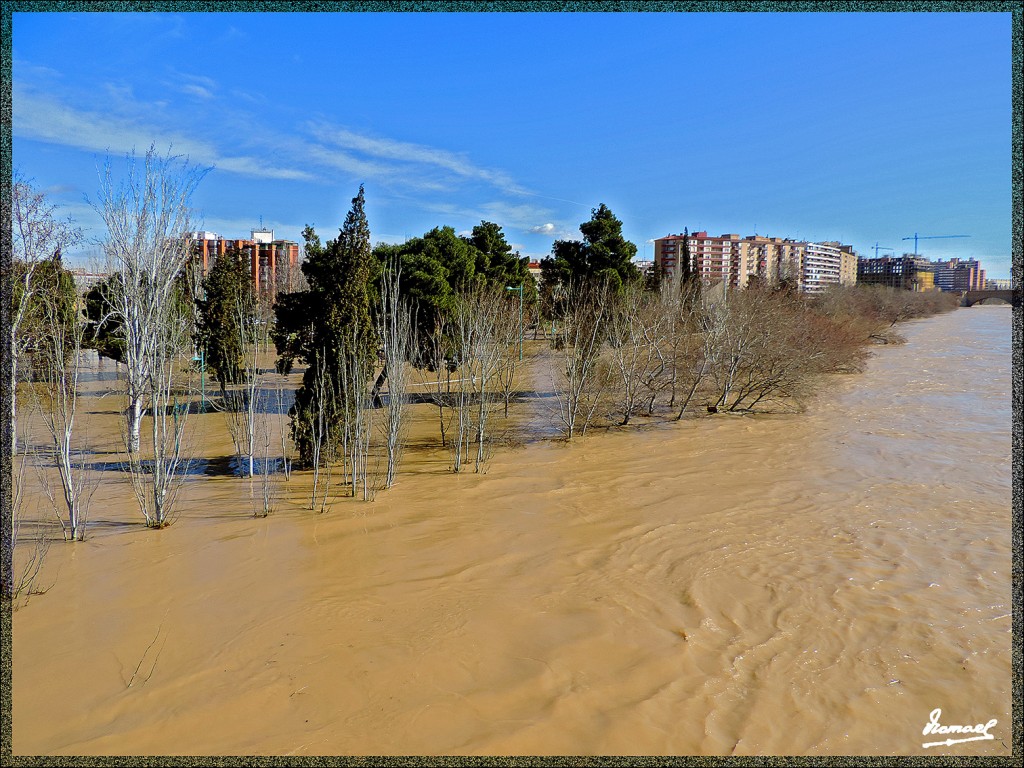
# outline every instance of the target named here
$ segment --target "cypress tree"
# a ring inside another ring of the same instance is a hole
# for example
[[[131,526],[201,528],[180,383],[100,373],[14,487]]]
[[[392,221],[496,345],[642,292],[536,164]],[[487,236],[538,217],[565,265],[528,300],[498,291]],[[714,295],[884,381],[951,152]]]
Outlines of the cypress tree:
[[[293,436],[301,462],[308,464],[313,460],[313,450],[310,426],[321,414],[329,424],[342,424],[348,409],[345,400],[345,371],[357,370],[361,376],[368,377],[376,348],[371,319],[370,285],[375,271],[365,210],[364,190],[361,185],[337,238],[322,246],[312,227],[305,228],[306,258],[302,268],[309,285],[309,290],[281,295],[275,307],[277,325],[273,338],[279,355],[278,370],[289,371],[295,358],[299,358],[309,364],[291,410]],[[332,429],[330,445],[325,446],[329,456],[336,454],[342,430]],[[315,381],[318,369],[328,378],[327,386],[318,388]]]
[[[257,310],[257,299],[251,277],[248,257],[237,250],[232,250],[218,257],[202,284],[206,298],[197,301],[199,315],[196,337],[197,345],[204,350],[207,369],[217,377],[223,394],[228,384],[236,384],[243,380],[245,371],[245,357],[243,325],[251,321]]]
[[[682,253],[680,257],[680,273],[681,283],[685,285],[689,282],[692,276],[691,256],[690,253],[688,228],[684,228],[684,234],[682,246]]]

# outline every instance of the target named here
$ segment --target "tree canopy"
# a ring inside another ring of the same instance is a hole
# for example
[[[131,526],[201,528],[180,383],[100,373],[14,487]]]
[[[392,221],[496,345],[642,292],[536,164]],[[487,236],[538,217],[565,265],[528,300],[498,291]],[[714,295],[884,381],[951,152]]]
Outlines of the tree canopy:
[[[436,227],[423,235],[398,245],[379,244],[373,251],[377,260],[381,265],[397,258],[401,266],[401,292],[413,307],[417,323],[416,335],[422,345],[437,325],[440,318],[454,316],[458,293],[478,283],[502,288],[524,286],[524,302],[529,303],[536,299],[536,286],[527,268],[528,259],[520,256],[507,241],[501,227],[493,222],[481,221],[468,236],[459,236],[451,226]]]
[[[122,320],[112,312],[112,303],[110,298],[115,291],[123,290],[123,282],[119,273],[114,273],[93,286],[84,294],[85,311],[86,317],[92,327],[91,332],[86,334],[85,341],[87,347],[97,350],[98,354],[121,363],[125,363],[125,344],[121,328]]]
[[[551,257],[542,260],[541,265],[544,283],[549,286],[562,285],[593,280],[607,282],[610,288],[617,289],[624,284],[638,281],[641,276],[640,271],[632,261],[637,252],[637,246],[622,236],[622,223],[604,203],[592,210],[592,218],[580,225],[583,240],[559,240],[554,243]]]
[[[50,257],[39,262],[29,277],[25,306],[20,331],[33,358],[49,361],[58,351],[53,345],[75,338],[69,329],[82,320],[78,305],[78,297],[73,274],[64,266],[59,249]],[[15,278],[12,282],[14,302],[21,302],[25,284]],[[66,361],[74,351],[68,347],[60,351]],[[22,263],[15,262],[13,268],[15,272],[25,267]],[[63,328],[63,332],[58,332],[51,326],[58,322]]]

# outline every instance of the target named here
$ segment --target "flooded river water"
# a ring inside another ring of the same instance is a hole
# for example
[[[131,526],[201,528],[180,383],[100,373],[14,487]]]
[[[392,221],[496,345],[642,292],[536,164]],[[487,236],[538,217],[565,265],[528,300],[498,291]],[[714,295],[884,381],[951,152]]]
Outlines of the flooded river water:
[[[89,541],[51,547],[44,574],[54,586],[14,613],[13,730],[15,754],[1009,754],[1011,716],[1011,310],[979,306],[905,324],[906,346],[877,347],[865,373],[835,378],[804,414],[754,417],[715,416],[645,429],[596,434],[571,445],[543,442],[497,453],[487,475],[451,475],[430,452],[410,452],[398,485],[371,504],[346,504],[325,515],[288,507],[267,519],[248,518],[242,480],[217,476],[187,485],[182,519],[159,533],[113,523],[133,521],[128,487],[101,487]],[[922,730],[937,707],[944,725],[996,722],[990,740],[924,749]]]

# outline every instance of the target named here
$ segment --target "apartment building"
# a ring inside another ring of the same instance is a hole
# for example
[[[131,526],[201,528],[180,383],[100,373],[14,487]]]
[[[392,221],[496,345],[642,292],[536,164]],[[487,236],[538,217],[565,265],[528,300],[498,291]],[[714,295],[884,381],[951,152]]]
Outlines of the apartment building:
[[[852,284],[856,282],[856,255],[851,247],[836,242],[814,243],[757,235],[742,237],[736,234],[726,234],[716,237],[709,236],[705,230],[690,234],[688,243],[691,262],[691,273],[700,277],[704,284],[722,283],[729,288],[746,288],[753,277],[773,285],[787,280],[806,293],[819,293],[832,284]],[[682,256],[684,235],[676,234],[654,240],[655,261],[667,277],[676,274]]]
[[[805,244],[791,239],[753,235],[745,237],[740,243],[741,255],[746,267],[748,285],[751,278],[755,277],[770,284],[777,284],[787,281],[800,285],[801,267],[804,258]]]
[[[800,271],[800,290],[810,294],[818,294],[824,292],[829,285],[839,285],[841,281],[842,251],[839,243],[833,242],[813,243],[809,242],[805,245],[803,258]]]
[[[299,276],[299,245],[294,241],[275,239],[273,229],[253,229],[249,239],[229,239],[208,231],[194,232],[190,238],[196,249],[196,256],[200,259],[204,276],[211,269],[217,257],[233,250],[237,250],[245,254],[249,260],[253,283],[257,291],[273,296],[277,293],[296,290]]]
[[[940,290],[959,292],[973,290],[983,290],[986,283],[985,270],[981,268],[980,262],[974,259],[961,260],[956,257],[947,261],[932,262],[934,274],[934,283]]]
[[[858,257],[852,246],[844,245],[840,245],[840,285],[845,286],[851,286],[857,283]]]
[[[929,260],[909,254],[904,254],[900,257],[892,256],[858,259],[857,283],[883,286],[905,290],[918,291],[932,290],[935,286],[933,265]]]
[[[739,235],[727,234],[716,237],[711,236],[704,230],[687,235],[681,234],[670,235],[654,240],[654,263],[660,266],[663,275],[670,279],[679,273],[684,248],[683,241],[688,237],[691,274],[700,278],[704,284],[724,283],[728,288],[742,288],[746,286],[750,272],[748,263],[747,249],[741,246],[742,241]]]

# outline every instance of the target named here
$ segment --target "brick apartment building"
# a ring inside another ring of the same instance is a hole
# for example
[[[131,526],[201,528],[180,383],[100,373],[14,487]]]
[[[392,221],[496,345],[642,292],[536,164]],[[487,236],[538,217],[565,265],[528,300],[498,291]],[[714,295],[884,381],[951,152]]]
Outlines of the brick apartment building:
[[[934,280],[935,285],[941,290],[961,292],[972,290],[984,290],[986,283],[985,270],[981,268],[980,262],[974,259],[961,260],[956,257],[947,261],[933,262]]]
[[[274,297],[275,293],[296,290],[299,273],[299,244],[293,241],[275,239],[273,229],[251,230],[251,239],[229,239],[212,232],[200,231],[192,234],[191,239],[197,250],[197,257],[201,260],[203,275],[207,274],[212,267],[217,257],[233,250],[241,251],[249,258],[252,280],[257,291]]]
[[[856,282],[856,256],[852,247],[835,242],[814,243],[757,235],[742,237],[737,234],[725,234],[717,237],[709,236],[705,230],[688,235],[692,274],[699,276],[704,284],[723,283],[727,288],[744,289],[754,277],[775,285],[783,280],[794,281],[802,292],[813,294],[821,292],[830,284],[850,285]],[[654,240],[655,262],[667,277],[677,274],[685,235],[677,234]]]

